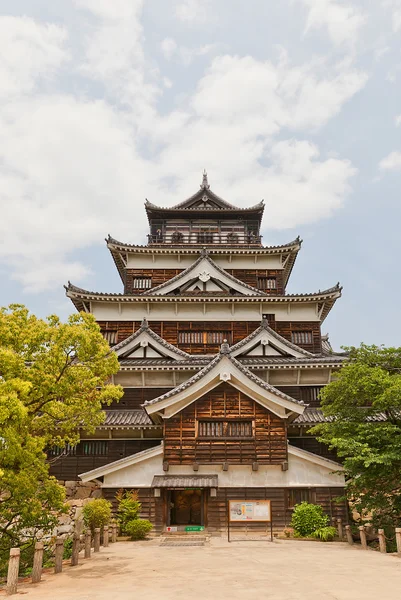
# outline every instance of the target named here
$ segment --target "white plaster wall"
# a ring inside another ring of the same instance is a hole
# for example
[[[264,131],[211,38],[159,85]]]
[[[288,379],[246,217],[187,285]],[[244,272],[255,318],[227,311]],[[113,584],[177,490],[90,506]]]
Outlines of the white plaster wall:
[[[169,471],[164,474],[162,464],[162,454],[119,470],[104,477],[103,487],[150,487],[154,475],[177,475],[218,474],[218,487],[302,487],[345,486],[344,475],[332,474],[332,469],[318,465],[297,456],[289,455],[289,467],[287,471],[282,471],[280,466],[259,466],[259,471],[253,471],[250,465],[244,465],[230,466],[228,470],[224,472],[221,465],[201,465],[196,473],[190,466],[170,466]]]

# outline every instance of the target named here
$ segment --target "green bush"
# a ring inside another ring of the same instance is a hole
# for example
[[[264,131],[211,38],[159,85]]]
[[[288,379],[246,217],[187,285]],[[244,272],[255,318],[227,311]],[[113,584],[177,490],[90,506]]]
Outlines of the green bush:
[[[312,535],[316,538],[321,540],[325,542],[333,540],[337,533],[337,531],[335,527],[330,526],[326,526],[316,530]]]
[[[126,523],[126,533],[130,536],[132,540],[142,540],[146,538],[147,534],[151,531],[153,526],[151,522],[147,520],[143,519],[137,519]]]
[[[93,535],[94,529],[97,528],[103,529],[104,526],[108,524],[111,518],[111,511],[112,507],[110,502],[102,498],[94,499],[84,506],[83,511],[83,516],[86,527],[90,528]]]
[[[71,537],[64,539],[63,550],[63,559],[65,560],[71,558],[72,554],[73,540]]]
[[[305,537],[312,536],[316,531],[326,527],[329,520],[328,516],[323,513],[323,508],[319,505],[310,504],[306,502],[303,502],[295,506],[292,517],[291,524],[296,534],[301,537]]]
[[[138,499],[138,492],[131,490],[125,491],[119,490],[116,496],[118,502],[117,515],[117,520],[119,524],[122,535],[129,534],[127,530],[127,526],[130,522],[138,519],[139,513],[141,508],[141,504]]]

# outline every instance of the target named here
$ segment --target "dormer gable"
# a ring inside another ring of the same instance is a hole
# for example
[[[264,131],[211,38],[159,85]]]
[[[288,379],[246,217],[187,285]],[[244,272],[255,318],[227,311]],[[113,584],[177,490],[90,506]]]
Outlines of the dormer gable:
[[[189,358],[190,355],[167,342],[153,331],[150,328],[146,319],[143,319],[140,329],[113,348],[119,359],[126,359],[160,358],[176,360],[183,360]]]
[[[214,262],[204,249],[200,257],[188,268],[170,280],[143,294],[148,296],[176,294],[183,295],[187,293],[207,293],[211,292],[228,295],[257,296],[267,296],[264,292],[244,283],[228,273]]]
[[[231,356],[239,358],[258,356],[280,356],[300,358],[313,356],[314,355],[290,342],[272,329],[268,324],[267,320],[263,319],[260,327],[238,343],[231,347]]]

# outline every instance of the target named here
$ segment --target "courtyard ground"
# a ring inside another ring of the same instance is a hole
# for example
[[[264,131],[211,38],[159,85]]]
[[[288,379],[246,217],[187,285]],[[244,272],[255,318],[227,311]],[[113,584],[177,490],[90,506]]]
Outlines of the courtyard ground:
[[[62,574],[45,573],[40,584],[21,584],[18,591],[28,600],[113,600],[193,600],[262,600],[375,600],[382,598],[397,600],[401,597],[401,561],[398,557],[360,549],[343,543],[319,543],[285,540],[272,542],[237,542],[229,544],[223,539],[212,539],[211,544],[204,547],[163,547],[155,540],[147,542],[119,542],[101,550],[89,560],[80,559],[80,565],[72,567],[67,566]]]

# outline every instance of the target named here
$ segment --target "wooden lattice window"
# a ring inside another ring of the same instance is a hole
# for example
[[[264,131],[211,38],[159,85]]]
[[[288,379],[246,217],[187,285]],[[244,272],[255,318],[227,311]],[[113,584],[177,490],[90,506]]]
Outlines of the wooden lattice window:
[[[313,336],[312,331],[294,331],[291,333],[292,343],[297,344],[312,344],[313,342]]]
[[[299,488],[301,489],[287,489],[287,508],[293,509],[296,504],[299,504],[304,501],[306,502],[310,502],[310,489],[305,489]]]
[[[197,243],[202,244],[212,244],[213,242],[213,233],[211,232],[199,232],[197,235]]]
[[[68,455],[71,456],[75,456],[77,452],[77,446],[72,446],[69,444],[67,444],[63,447],[54,446],[48,450],[48,455],[54,457],[64,456]]]
[[[319,386],[314,387],[300,387],[300,396],[302,401],[306,403],[314,406],[318,406],[320,404],[319,395],[322,388]]]
[[[106,341],[111,345],[113,345],[117,343],[117,340],[118,332],[114,330],[103,330],[102,333],[103,336]]]
[[[226,339],[230,343],[231,334],[227,331],[206,332],[188,331],[183,331],[178,333],[178,343],[181,344],[215,344],[213,345],[222,344]]]
[[[277,285],[276,278],[274,277],[258,277],[258,289],[265,290],[269,290],[276,289]]]
[[[253,421],[244,420],[215,421],[215,420],[210,421],[204,420],[206,421],[198,421],[198,437],[207,438],[251,438],[254,436],[253,429]]]
[[[90,441],[81,441],[79,447],[81,455],[88,456],[107,456],[108,452],[108,442],[101,440],[92,440]]]
[[[152,279],[147,277],[137,277],[133,279],[133,289],[136,290],[141,290],[150,289],[152,286]]]

